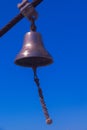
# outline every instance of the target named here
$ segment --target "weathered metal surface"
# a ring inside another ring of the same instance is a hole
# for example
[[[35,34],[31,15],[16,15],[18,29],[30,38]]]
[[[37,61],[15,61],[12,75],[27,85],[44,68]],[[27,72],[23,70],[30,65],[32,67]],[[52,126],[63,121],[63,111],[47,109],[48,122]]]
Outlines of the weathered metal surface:
[[[51,56],[45,48],[42,41],[42,37],[41,37],[40,33],[32,31],[27,33],[26,34],[24,38],[24,41],[23,46],[20,52],[17,56],[15,60],[15,63],[18,65],[27,67],[31,67],[35,66],[36,67],[48,65],[52,63],[53,61],[52,57]]]

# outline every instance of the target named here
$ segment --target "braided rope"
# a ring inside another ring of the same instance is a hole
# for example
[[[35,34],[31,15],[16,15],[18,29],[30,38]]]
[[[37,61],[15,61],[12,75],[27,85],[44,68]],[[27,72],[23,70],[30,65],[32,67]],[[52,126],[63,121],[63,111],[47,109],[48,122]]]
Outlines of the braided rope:
[[[31,25],[30,28],[31,31],[36,31],[37,27],[36,29],[35,21],[35,17],[34,19],[32,15],[30,18]]]
[[[34,80],[38,88],[38,92],[39,94],[40,100],[44,114],[46,119],[46,123],[48,124],[52,124],[52,120],[49,115],[48,110],[46,106],[46,102],[45,104],[43,93],[41,88],[40,87],[39,79],[38,78],[36,74],[36,70],[34,70]]]

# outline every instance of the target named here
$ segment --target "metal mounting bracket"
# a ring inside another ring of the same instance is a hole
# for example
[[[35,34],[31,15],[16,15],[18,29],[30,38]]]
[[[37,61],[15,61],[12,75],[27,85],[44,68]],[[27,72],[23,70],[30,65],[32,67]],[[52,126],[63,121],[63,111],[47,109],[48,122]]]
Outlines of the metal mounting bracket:
[[[23,0],[22,2],[18,4],[18,8],[19,8],[21,13],[23,16],[28,18],[28,20],[31,20],[31,16],[32,17],[36,20],[38,18],[38,14],[33,6],[30,2],[27,1],[29,0]]]

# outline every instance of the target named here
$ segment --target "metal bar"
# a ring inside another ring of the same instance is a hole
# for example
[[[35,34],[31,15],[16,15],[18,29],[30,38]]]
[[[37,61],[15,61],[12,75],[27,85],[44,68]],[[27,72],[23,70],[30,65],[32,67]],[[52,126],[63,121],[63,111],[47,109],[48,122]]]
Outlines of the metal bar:
[[[13,18],[15,19],[13,19],[6,25],[0,30],[0,38],[2,36],[8,31],[16,24],[24,17],[21,13],[19,14],[15,17]]]
[[[21,14],[19,14],[15,17],[6,25],[0,30],[0,38],[2,36],[7,32],[15,25],[22,19],[25,17],[20,13]],[[31,3],[34,7],[35,7],[43,1],[44,0],[37,0]]]

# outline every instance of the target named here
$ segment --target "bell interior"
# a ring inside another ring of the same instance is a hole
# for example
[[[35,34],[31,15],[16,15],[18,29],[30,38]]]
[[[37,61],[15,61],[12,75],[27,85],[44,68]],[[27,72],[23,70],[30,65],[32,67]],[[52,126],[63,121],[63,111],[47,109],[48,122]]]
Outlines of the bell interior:
[[[45,66],[52,63],[53,62],[51,58],[41,57],[26,57],[18,59],[15,61],[15,64],[26,67],[31,67],[35,66],[36,67],[41,66]]]

